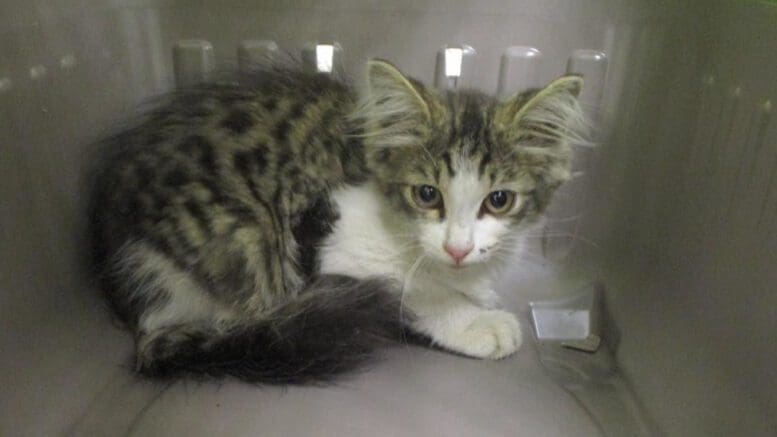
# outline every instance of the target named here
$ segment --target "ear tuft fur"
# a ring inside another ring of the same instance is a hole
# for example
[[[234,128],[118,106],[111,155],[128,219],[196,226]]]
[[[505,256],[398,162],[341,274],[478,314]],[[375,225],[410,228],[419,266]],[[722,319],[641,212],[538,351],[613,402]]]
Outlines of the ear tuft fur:
[[[543,89],[521,93],[499,106],[495,115],[496,123],[503,141],[513,147],[513,153],[520,155],[526,160],[536,163],[536,168],[548,186],[554,187],[571,178],[572,145],[591,145],[586,139],[588,127],[578,100],[582,88],[583,80],[578,76],[564,76],[552,82]]]
[[[545,146],[590,145],[585,138],[587,127],[583,113],[577,98],[582,90],[583,80],[580,76],[569,75],[555,80],[547,86],[529,98],[524,94],[520,94],[502,105],[499,121],[503,128],[511,132],[508,136],[516,139],[529,137],[541,140]]]
[[[362,129],[361,135],[366,139],[368,144],[377,147],[387,147],[421,145],[428,132],[431,121],[430,107],[425,97],[426,92],[423,85],[405,76],[392,64],[381,60],[369,60],[367,67],[367,87],[362,96],[362,101],[352,117]]]

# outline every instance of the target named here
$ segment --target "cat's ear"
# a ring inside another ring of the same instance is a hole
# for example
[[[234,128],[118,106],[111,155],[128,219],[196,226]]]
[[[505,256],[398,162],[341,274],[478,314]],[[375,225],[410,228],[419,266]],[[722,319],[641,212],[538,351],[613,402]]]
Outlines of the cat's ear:
[[[390,146],[415,145],[421,144],[431,125],[431,111],[429,94],[422,84],[405,76],[393,64],[380,60],[369,60],[367,67],[367,86],[360,106],[354,116],[362,123],[363,134],[372,143],[381,147]]]
[[[495,118],[498,126],[508,141],[518,142],[522,140],[534,140],[526,143],[535,146],[551,146],[563,144],[584,142],[581,132],[585,125],[582,111],[577,99],[582,89],[583,79],[578,76],[564,76],[552,82],[547,86],[537,92],[523,93],[517,95],[508,101],[499,105]]]

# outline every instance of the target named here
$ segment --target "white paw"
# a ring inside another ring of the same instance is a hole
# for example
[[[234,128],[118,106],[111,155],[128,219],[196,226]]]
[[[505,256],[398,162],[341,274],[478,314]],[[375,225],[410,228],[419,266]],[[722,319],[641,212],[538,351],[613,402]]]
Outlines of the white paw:
[[[516,317],[508,312],[497,310],[486,310],[478,313],[470,323],[450,341],[449,347],[458,352],[477,358],[500,359],[512,354],[520,347],[522,340],[520,325]]]

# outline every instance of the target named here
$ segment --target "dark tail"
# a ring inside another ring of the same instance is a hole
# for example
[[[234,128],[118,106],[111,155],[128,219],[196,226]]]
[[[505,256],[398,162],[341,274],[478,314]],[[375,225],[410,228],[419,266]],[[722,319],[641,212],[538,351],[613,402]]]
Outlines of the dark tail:
[[[147,376],[165,378],[187,375],[221,377],[230,376],[254,383],[283,384],[311,384],[327,382],[344,372],[356,369],[367,361],[375,347],[394,342],[401,337],[400,309],[399,298],[390,292],[388,283],[380,279],[359,280],[345,276],[325,275],[312,281],[297,299],[279,308],[265,319],[245,325],[219,330],[214,326],[192,324],[172,326],[154,335],[151,340],[139,348],[138,371]]]

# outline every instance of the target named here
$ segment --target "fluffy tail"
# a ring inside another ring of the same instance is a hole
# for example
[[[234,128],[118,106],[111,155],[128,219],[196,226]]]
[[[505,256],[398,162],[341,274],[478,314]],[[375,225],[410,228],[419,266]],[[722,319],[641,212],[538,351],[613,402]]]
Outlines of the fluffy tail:
[[[137,367],[139,372],[150,377],[165,378],[187,375],[220,377],[231,376],[253,383],[286,384],[324,383],[341,373],[355,369],[366,362],[374,348],[398,340],[401,334],[399,298],[388,291],[389,284],[379,279],[359,280],[345,276],[327,275],[313,280],[297,299],[279,308],[268,317],[248,324],[219,329],[211,325],[188,324],[172,326],[155,333],[140,343]]]

